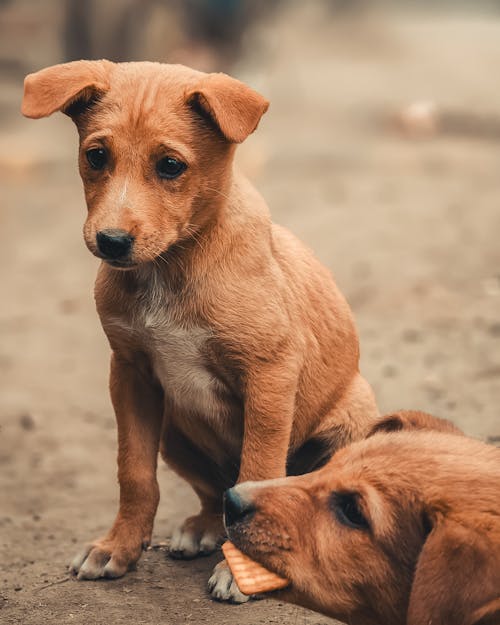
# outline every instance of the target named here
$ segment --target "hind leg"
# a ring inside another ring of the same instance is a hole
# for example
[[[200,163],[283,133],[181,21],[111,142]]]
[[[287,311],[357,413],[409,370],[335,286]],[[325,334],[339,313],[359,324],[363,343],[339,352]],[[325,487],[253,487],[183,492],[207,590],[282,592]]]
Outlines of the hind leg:
[[[224,491],[235,483],[238,470],[234,470],[234,476],[224,477],[223,473],[214,461],[193,445],[193,443],[176,428],[171,426],[165,439],[162,454],[168,465],[177,473],[189,482],[200,499],[201,509],[199,513],[184,520],[174,531],[171,539],[169,555],[173,558],[180,559],[190,559],[211,554],[220,547],[225,537],[222,516],[222,496]]]
[[[325,416],[310,438],[300,447],[290,454],[287,464],[287,475],[302,475],[318,469],[325,465],[337,450],[357,440],[364,438],[369,432],[380,416],[376,404],[372,389],[358,372],[344,394]]]
[[[222,517],[221,496],[217,498],[210,498],[195,488],[201,503],[201,509],[199,513],[185,519],[174,531],[170,543],[169,556],[175,559],[191,559],[196,557],[209,555],[218,549],[224,540],[225,534]]]
[[[336,417],[339,421],[345,424],[347,434],[345,444],[364,438],[380,415],[372,388],[359,372],[354,377],[339,402],[336,408]]]
[[[235,465],[231,469],[223,471],[176,428],[170,428],[162,450],[162,455],[171,468],[190,483],[200,499],[201,509],[198,514],[188,518],[175,530],[171,540],[169,555],[176,559],[189,559],[210,554],[220,547],[226,538],[222,517],[222,500],[223,492],[235,484],[238,476],[239,467]],[[214,569],[208,583],[208,589],[214,599],[235,603],[243,603],[249,600],[238,588],[224,559]]]
[[[313,434],[313,438],[320,437],[329,439],[334,451],[355,441],[365,438],[376,421],[380,416],[373,391],[361,374],[357,373],[353,378],[338,402],[334,405]]]

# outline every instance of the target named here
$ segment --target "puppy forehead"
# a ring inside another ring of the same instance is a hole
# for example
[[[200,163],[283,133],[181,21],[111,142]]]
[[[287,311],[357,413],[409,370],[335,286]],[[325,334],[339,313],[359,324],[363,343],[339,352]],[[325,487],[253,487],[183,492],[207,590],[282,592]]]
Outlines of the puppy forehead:
[[[115,98],[122,95],[122,99],[128,102],[132,109],[139,104],[145,106],[144,110],[151,112],[151,108],[156,109],[162,98],[167,97],[173,102],[184,100],[186,91],[202,79],[203,73],[181,65],[174,65],[144,62],[145,63],[124,63],[116,64],[110,77],[110,92]]]
[[[134,134],[141,143],[153,139],[159,141],[167,137],[185,138],[184,143],[189,143],[196,129],[195,118],[186,100],[186,91],[198,82],[204,74],[179,65],[170,65],[155,63],[122,63],[116,65],[110,77],[110,88],[100,99],[96,111],[86,129],[88,134],[102,128],[116,137],[120,135],[130,137]]]
[[[476,440],[454,434],[432,431],[405,431],[378,434],[340,450],[323,470],[324,482],[335,479],[347,484],[355,482],[368,484],[381,493],[384,499],[396,505],[404,502],[434,505],[438,502],[454,507],[479,506],[488,507],[494,487],[500,478],[500,450]]]

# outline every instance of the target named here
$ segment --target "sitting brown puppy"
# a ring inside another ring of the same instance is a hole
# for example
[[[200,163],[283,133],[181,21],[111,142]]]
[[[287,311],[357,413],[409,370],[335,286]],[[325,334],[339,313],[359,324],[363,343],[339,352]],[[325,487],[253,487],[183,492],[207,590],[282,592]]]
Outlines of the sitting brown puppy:
[[[276,478],[313,469],[341,445],[364,436],[378,414],[371,389],[359,373],[359,344],[350,309],[329,273],[291,233],[272,223],[265,201],[233,165],[234,149],[256,128],[269,103],[248,86],[224,74],[205,74],[180,65],[79,61],[45,69],[26,77],[23,113],[37,119],[61,110],[74,120],[80,137],[80,168],[88,209],[83,235],[90,251],[101,259],[95,290],[97,309],[112,350],[110,388],[118,429],[119,512],[109,532],[80,550],[70,568],[81,579],[122,576],[133,566],[150,540],[159,497],[156,475],[158,452],[195,490],[201,502],[201,513],[187,519],[172,536],[171,555],[184,559],[213,552],[223,538],[222,501],[223,491],[240,481]],[[229,581],[226,567],[219,565],[210,584],[215,598],[246,600]]]
[[[464,436],[450,423],[421,413],[407,412],[381,420],[369,438],[340,450],[323,469],[311,474],[259,483],[240,484],[226,493],[226,524],[230,540],[244,553],[290,582],[286,589],[275,592],[272,596],[294,602],[355,625],[498,625],[500,621],[500,450]]]

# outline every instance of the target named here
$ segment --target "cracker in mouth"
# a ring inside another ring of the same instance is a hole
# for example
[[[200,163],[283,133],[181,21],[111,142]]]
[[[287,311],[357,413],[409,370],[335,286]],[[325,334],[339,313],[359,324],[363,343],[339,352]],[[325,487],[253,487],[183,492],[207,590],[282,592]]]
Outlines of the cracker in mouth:
[[[240,551],[229,540],[222,545],[222,550],[229,567],[240,590],[243,594],[250,595],[268,592],[285,588],[290,582],[265,568]]]

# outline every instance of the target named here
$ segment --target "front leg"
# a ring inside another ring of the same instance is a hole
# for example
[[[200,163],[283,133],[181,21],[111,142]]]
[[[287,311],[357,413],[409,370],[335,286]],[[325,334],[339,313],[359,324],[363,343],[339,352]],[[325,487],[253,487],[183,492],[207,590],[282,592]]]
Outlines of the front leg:
[[[260,366],[257,370],[248,375],[245,390],[244,433],[238,482],[262,480],[285,477],[287,458],[294,416],[297,375],[286,360]]]
[[[142,550],[151,540],[154,519],[159,499],[159,489],[156,476],[157,462],[163,410],[162,391],[150,381],[146,368],[141,368],[139,363],[130,363],[113,354],[111,362],[110,381],[110,390],[118,427],[118,476],[120,488],[120,500],[119,509],[115,522],[106,536],[91,543],[73,559],[70,569],[80,579],[95,579],[101,577],[121,577],[138,561]]]
[[[284,361],[278,364],[262,366],[248,377],[246,388],[244,431],[240,468],[238,482],[272,479],[286,476],[286,465],[294,415],[297,376]],[[209,591],[213,599],[238,603],[246,602],[250,598],[241,593],[235,582],[227,564],[224,560],[215,567],[208,583]]]

